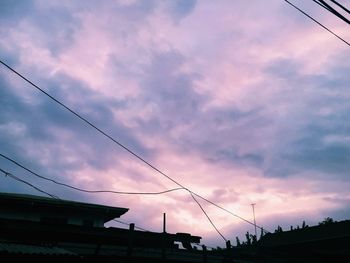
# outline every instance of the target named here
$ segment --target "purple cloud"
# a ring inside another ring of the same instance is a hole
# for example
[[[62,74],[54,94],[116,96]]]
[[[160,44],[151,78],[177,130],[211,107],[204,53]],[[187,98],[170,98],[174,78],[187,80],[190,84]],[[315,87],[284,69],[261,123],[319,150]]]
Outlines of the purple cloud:
[[[252,219],[251,203],[256,203],[258,223],[272,230],[278,225],[301,224],[302,219],[314,224],[328,216],[340,220],[348,217],[349,181],[347,174],[350,149],[349,128],[349,62],[343,58],[349,55],[348,47],[282,2],[248,4],[244,1],[153,1],[122,0],[101,2],[93,1],[61,1],[3,2],[0,21],[5,25],[0,31],[0,57],[31,80],[170,176],[191,189],[248,219]],[[0,151],[40,174],[83,188],[136,191],[160,191],[177,186],[124,151],[2,67],[0,71]],[[186,191],[153,197],[102,195],[88,195],[62,188],[34,177],[1,158],[0,167],[26,179],[63,198],[132,208],[124,218],[155,231],[159,230],[163,211],[169,215],[169,230],[202,235],[204,242],[215,246],[223,243]],[[201,200],[202,204],[224,235],[231,239],[252,230],[252,226],[207,204]],[[344,25],[331,16],[322,13],[317,5],[303,6],[346,38],[350,36]],[[36,194],[33,189],[0,176],[0,190]]]

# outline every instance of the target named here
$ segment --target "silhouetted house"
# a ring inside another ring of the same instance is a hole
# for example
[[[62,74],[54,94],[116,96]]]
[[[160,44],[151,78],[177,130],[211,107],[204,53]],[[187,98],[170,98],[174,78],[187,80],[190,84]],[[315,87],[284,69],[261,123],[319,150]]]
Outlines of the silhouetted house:
[[[348,220],[322,225],[303,228],[290,231],[267,234],[258,242],[258,251],[259,256],[267,259],[276,259],[281,260],[278,262],[342,262],[343,257],[344,258],[350,259],[350,221]]]
[[[88,261],[94,262],[98,260],[120,262],[202,262],[203,255],[192,249],[192,244],[199,244],[201,237],[179,232],[175,234],[140,231],[135,230],[132,223],[128,229],[109,227],[104,227],[104,223],[121,216],[129,210],[125,208],[113,207],[28,195],[0,193],[0,259],[14,260],[21,259],[33,259],[39,261],[63,260],[67,262]],[[179,249],[180,242],[187,249]],[[217,262],[214,256],[210,262]]]
[[[118,218],[130,209],[124,208],[114,207],[91,204],[86,203],[69,201],[44,197],[18,194],[14,194],[0,193],[0,204],[1,208],[0,213],[0,218],[4,219],[21,220],[46,223],[50,224],[67,225],[72,225],[92,227],[103,227],[105,223],[113,219]]]

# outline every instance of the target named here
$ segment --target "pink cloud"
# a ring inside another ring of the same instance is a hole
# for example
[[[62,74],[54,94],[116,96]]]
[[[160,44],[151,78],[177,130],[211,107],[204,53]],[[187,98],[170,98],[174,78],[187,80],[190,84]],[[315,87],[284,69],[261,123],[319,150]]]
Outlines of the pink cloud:
[[[69,77],[82,85],[92,96],[72,95],[73,85],[61,80],[56,87],[67,92],[65,100],[102,122],[110,133],[117,134],[123,128],[125,133],[141,144],[150,162],[183,185],[247,219],[252,220],[251,203],[256,203],[258,223],[271,228],[275,218],[322,218],[325,212],[344,208],[344,203],[332,201],[341,196],[347,196],[348,183],[312,168],[302,169],[294,162],[295,173],[284,176],[272,174],[274,168],[286,169],[294,154],[301,151],[295,144],[306,137],[317,137],[328,147],[348,142],[348,136],[340,134],[315,134],[309,127],[324,118],[348,110],[345,102],[338,106],[328,103],[327,98],[347,96],[345,91],[320,91],[317,79],[338,67],[348,67],[342,58],[347,52],[347,47],[311,22],[304,21],[296,15],[286,18],[286,14],[295,12],[279,1],[249,5],[244,1],[224,1],[220,4],[209,1],[199,1],[190,13],[176,20],[167,8],[161,5],[150,11],[137,11],[131,20],[126,14],[109,12],[108,4],[102,8],[105,12],[103,16],[93,10],[78,8],[66,1],[64,5],[81,24],[71,34],[71,42],[61,45],[62,49],[55,54],[45,40],[50,37],[50,32],[42,32],[29,18],[0,34],[8,36],[0,39],[0,45],[10,54],[16,54],[19,58],[18,69],[32,77],[46,88],[45,79],[63,79]],[[25,143],[28,155],[37,157],[41,165],[52,165],[56,153],[60,153],[62,166],[76,164],[79,168],[65,171],[61,178],[76,186],[89,189],[103,189],[129,191],[160,191],[177,186],[123,151],[97,148],[102,143],[93,137],[90,145],[84,140],[76,144],[67,144],[83,137],[64,125],[50,127],[44,128],[57,141],[50,143],[34,139]],[[132,208],[125,216],[125,221],[133,221],[153,230],[161,230],[162,213],[167,212],[170,232],[188,232],[218,242],[219,238],[199,208],[184,190],[160,196],[122,196],[109,194],[86,197],[89,201]],[[252,226],[204,202],[199,200],[217,225],[228,238],[232,238],[236,229],[243,233]],[[13,78],[3,77],[10,83],[36,107],[41,105],[31,91],[22,87],[22,83]],[[24,141],[21,132],[28,132],[27,127],[16,121],[0,125],[0,130],[11,129]],[[345,37],[350,37],[343,25],[327,18],[326,22]],[[108,165],[96,168],[90,162],[100,156],[108,156]],[[105,112],[100,113],[98,108],[90,107],[96,98],[105,98]],[[111,126],[99,119],[106,112],[111,114]],[[133,8],[135,1],[121,1],[124,7]],[[45,1],[38,4],[45,10]]]

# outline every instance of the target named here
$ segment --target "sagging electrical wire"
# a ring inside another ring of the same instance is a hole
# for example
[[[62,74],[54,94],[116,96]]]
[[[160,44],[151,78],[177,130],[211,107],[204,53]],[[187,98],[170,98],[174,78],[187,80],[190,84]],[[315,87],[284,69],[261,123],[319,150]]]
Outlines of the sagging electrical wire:
[[[19,182],[23,183],[31,187],[39,192],[40,192],[49,196],[56,199],[60,199],[60,198],[43,190],[36,186],[16,176],[11,173],[4,170],[0,168],[0,172],[4,173],[5,176],[15,180]]]

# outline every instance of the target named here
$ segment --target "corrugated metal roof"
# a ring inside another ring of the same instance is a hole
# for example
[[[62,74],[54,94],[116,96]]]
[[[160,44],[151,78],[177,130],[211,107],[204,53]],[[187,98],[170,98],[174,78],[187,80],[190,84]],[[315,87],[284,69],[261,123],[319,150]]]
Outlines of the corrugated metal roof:
[[[22,244],[8,243],[4,242],[0,242],[0,252],[3,252],[13,254],[30,254],[51,255],[75,255],[75,254],[62,248],[57,247],[41,246]]]

